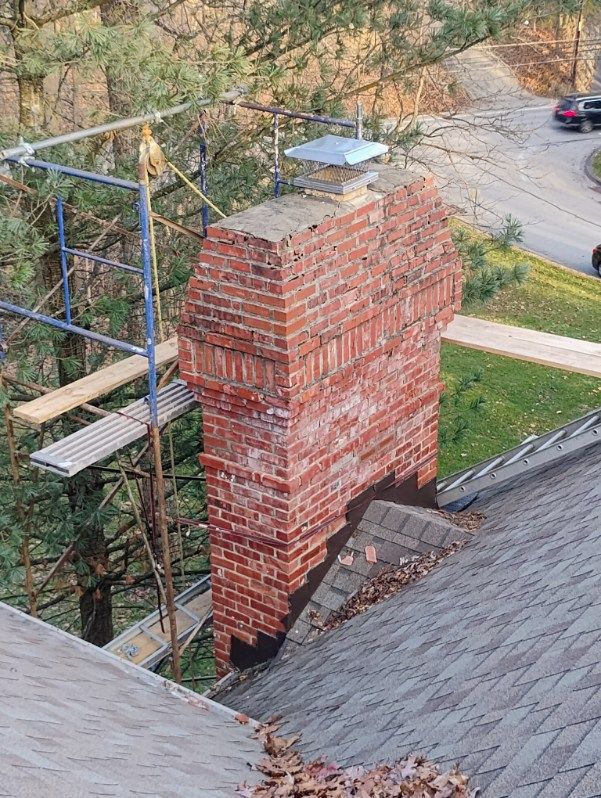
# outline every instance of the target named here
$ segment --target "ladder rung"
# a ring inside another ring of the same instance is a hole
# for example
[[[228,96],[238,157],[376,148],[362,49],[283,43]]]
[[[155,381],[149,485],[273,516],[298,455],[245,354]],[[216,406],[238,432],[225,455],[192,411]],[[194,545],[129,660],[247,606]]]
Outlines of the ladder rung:
[[[559,441],[560,441],[567,437],[567,431],[564,429],[560,429],[542,441],[540,446],[536,447],[538,451],[539,450],[543,450],[551,447]]]
[[[475,476],[476,478],[484,476],[502,464],[504,460],[504,456],[499,456],[487,464],[481,469],[476,471]]]
[[[505,460],[504,465],[509,465],[517,461],[534,450],[535,445],[531,442],[524,446],[517,452],[512,456]]]
[[[601,414],[596,414],[588,419],[575,430],[571,433],[570,437],[577,435],[585,431],[592,426],[601,421]]]
[[[552,462],[564,455],[601,441],[601,411],[596,410],[555,430],[539,436],[530,436],[517,446],[501,455],[489,459],[478,465],[470,467],[446,478],[438,483],[438,503],[441,507],[486,488],[493,484],[497,485],[526,471]]]
[[[452,477],[441,483],[440,482],[439,490],[441,490],[443,485],[445,489],[451,489],[457,487],[469,479],[474,475],[475,471],[473,468],[465,472],[461,472],[454,476],[458,477],[452,481]],[[452,484],[447,484],[450,482]]]

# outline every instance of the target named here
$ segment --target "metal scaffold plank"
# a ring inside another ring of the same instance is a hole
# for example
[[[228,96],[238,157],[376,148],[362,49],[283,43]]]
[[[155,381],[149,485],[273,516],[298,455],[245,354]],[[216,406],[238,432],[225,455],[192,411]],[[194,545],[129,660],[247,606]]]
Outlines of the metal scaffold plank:
[[[13,413],[15,417],[27,423],[37,426],[52,420],[73,409],[109,393],[122,386],[146,375],[148,371],[148,359],[140,355],[136,355],[124,359],[46,395],[41,396],[14,409]],[[156,346],[156,366],[160,367],[172,363],[177,357],[177,338],[174,337]]]
[[[601,344],[488,321],[480,319],[458,315],[448,326],[442,337],[444,341],[478,350],[601,378]]]
[[[157,610],[122,633],[103,647],[122,658],[148,669],[155,667],[170,654],[171,649],[168,625],[160,620],[166,618],[166,611],[163,607],[161,613]],[[210,619],[212,607],[212,596],[210,586],[210,577],[206,576],[175,598],[178,640],[180,644],[199,633],[203,627]]]
[[[67,477],[73,476],[82,470],[114,454],[119,450],[137,440],[147,436],[150,422],[150,413],[148,399],[144,398],[121,410],[117,411],[102,419],[31,455],[30,459],[32,464],[42,469]],[[159,391],[157,396],[158,422],[161,426],[191,410],[196,404],[194,395],[182,381],[175,381]]]

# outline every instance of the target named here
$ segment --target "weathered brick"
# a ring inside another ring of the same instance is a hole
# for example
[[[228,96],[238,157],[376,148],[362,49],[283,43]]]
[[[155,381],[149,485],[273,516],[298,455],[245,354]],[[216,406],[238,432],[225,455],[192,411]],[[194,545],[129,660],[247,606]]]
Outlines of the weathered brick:
[[[303,228],[279,240],[269,240],[282,206],[270,201],[262,208],[263,233],[243,225],[236,231],[236,216],[229,219],[226,227],[211,227],[189,289],[180,329],[180,371],[203,406],[206,484],[212,556],[216,659],[221,670],[227,668],[231,636],[253,645],[259,631],[274,635],[285,628],[290,596],[304,582],[308,572],[325,558],[327,537],[344,525],[347,503],[393,470],[398,483],[415,473],[421,486],[435,477],[438,400],[441,388],[439,369],[440,333],[460,304],[461,271],[433,181],[416,178],[414,183],[367,196],[351,210],[344,202],[311,229]],[[288,197],[285,203],[321,202],[299,197]],[[386,167],[390,186],[395,184],[393,168]]]

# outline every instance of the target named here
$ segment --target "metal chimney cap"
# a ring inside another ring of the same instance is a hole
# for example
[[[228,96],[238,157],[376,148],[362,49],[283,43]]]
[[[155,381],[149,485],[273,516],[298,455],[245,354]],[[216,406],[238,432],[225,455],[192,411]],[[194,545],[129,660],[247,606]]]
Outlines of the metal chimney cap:
[[[338,136],[330,134],[317,139],[285,150],[285,154],[292,158],[323,163],[336,166],[353,165],[369,160],[388,152],[388,146],[375,142]]]

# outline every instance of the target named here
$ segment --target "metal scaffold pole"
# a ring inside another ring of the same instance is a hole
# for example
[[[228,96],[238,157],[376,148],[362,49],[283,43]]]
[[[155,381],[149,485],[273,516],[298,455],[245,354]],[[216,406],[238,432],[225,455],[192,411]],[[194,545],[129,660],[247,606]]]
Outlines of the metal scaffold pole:
[[[146,326],[146,344],[148,360],[148,373],[150,416],[150,442],[154,467],[155,485],[156,519],[161,541],[166,606],[169,623],[172,654],[172,668],[175,681],[181,684],[182,678],[178,638],[176,609],[168,523],[168,517],[164,478],[162,464],[160,432],[158,422],[157,395],[157,383],[155,353],[154,307],[153,284],[153,258],[151,246],[150,194],[147,153],[142,143],[140,154],[139,169],[139,208],[141,249],[144,279],[144,295]]]
[[[234,90],[225,93],[215,100],[202,98],[195,101],[186,102],[161,111],[156,110],[145,114],[114,121],[83,130],[79,130],[31,143],[24,142],[13,147],[0,151],[0,160],[30,156],[41,150],[62,144],[73,143],[98,135],[130,129],[148,122],[157,122],[184,112],[194,107],[205,107],[214,105],[219,102],[234,102],[242,93],[238,90]]]

